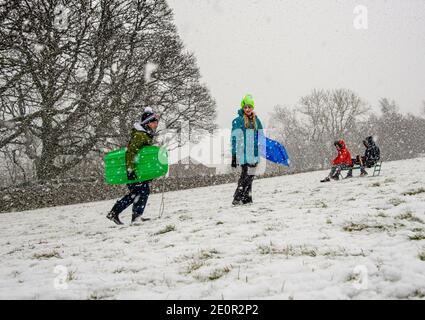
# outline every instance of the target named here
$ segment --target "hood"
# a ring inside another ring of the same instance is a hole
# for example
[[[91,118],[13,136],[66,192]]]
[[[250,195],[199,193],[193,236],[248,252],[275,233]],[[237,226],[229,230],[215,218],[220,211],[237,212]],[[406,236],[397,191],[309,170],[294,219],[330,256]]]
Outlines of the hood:
[[[138,131],[143,132],[151,136],[151,137],[155,136],[155,132],[150,129],[149,127],[142,125],[140,121],[139,121],[135,123],[134,124],[133,128]]]
[[[342,140],[340,140],[337,142],[341,145],[341,149],[346,149],[346,145],[345,141],[341,139]]]
[[[375,142],[373,136],[370,136],[368,137],[364,140],[367,144],[370,148],[371,147],[375,146]]]

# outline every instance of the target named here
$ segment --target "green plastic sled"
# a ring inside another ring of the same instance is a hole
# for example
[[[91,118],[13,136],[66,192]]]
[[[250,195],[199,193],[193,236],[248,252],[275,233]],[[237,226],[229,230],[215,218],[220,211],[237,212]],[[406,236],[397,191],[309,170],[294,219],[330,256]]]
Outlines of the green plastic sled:
[[[118,184],[126,184],[145,181],[161,177],[167,174],[168,170],[168,154],[166,149],[155,146],[144,146],[136,157],[135,164],[135,171],[138,179],[134,180],[128,180],[127,175],[126,161],[125,160],[126,148],[115,150],[107,153],[104,159],[105,167],[105,180],[107,184],[115,185]]]

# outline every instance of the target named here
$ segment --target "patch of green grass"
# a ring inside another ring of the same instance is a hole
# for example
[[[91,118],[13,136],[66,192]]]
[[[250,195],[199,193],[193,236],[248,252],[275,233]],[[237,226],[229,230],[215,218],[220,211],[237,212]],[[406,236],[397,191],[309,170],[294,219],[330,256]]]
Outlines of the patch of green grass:
[[[216,249],[212,249],[208,250],[201,250],[201,252],[199,254],[199,259],[204,260],[210,259],[212,258],[219,253]]]
[[[409,240],[414,241],[416,241],[425,240],[425,234],[418,233],[416,234],[412,235],[414,236],[409,236]]]
[[[113,272],[115,274],[121,273],[125,271],[127,269],[123,267],[118,267],[120,268],[116,268]]]
[[[68,282],[72,281],[76,279],[76,270],[69,270],[67,276],[67,280]]]
[[[381,186],[380,182],[376,182],[372,184],[371,183],[371,187],[380,187]]]
[[[406,211],[406,212],[399,215],[395,218],[402,220],[406,220],[414,222],[422,223],[422,224],[424,223],[423,220],[416,216],[410,211]]]
[[[180,222],[181,221],[191,220],[192,218],[191,216],[187,215],[180,215],[179,218]]]
[[[185,272],[187,273],[185,274],[189,274],[199,269],[203,266],[204,266],[205,262],[204,261],[196,260],[192,260],[188,265]]]
[[[323,201],[319,200],[315,202],[315,206],[319,208],[328,208],[328,205]]]
[[[207,260],[211,259],[216,257],[219,253],[215,248],[207,250],[202,250],[198,253],[191,256],[183,256],[183,260],[190,259],[185,271],[185,274],[189,274],[197,270],[206,264]],[[181,258],[180,257],[177,261],[181,260]]]
[[[413,293],[411,297],[414,297],[422,299],[425,298],[425,291],[423,291],[420,289],[416,289]]]
[[[212,281],[216,280],[220,278],[231,271],[231,267],[227,266],[224,266],[226,267],[216,269],[211,272],[208,277],[208,280]]]
[[[33,255],[33,259],[43,260],[44,259],[57,258],[61,259],[62,258],[60,254],[55,250],[52,250],[54,251],[44,253],[36,254]]]
[[[389,200],[389,203],[393,205],[394,206],[398,206],[403,203],[405,203],[405,201],[401,199],[397,198],[393,198]]]
[[[361,231],[370,227],[364,224],[349,222],[351,223],[343,227],[343,230],[349,232],[357,231]]]
[[[112,290],[105,290],[101,291],[99,290],[95,290],[89,295],[88,300],[102,300],[110,298],[112,298],[114,295]]]
[[[266,255],[269,254],[275,255],[298,256],[305,256],[316,257],[317,255],[316,250],[312,248],[308,248],[305,246],[295,246],[289,245],[285,247],[279,248],[272,244],[274,243],[270,243],[269,245],[259,245],[257,248],[260,254]]]
[[[383,225],[381,224],[369,225],[362,223],[358,223],[350,222],[349,224],[343,227],[343,230],[347,232],[353,232],[373,229],[379,231],[383,231],[393,229],[397,229],[404,226],[403,224]]]
[[[220,221],[219,221],[215,224],[217,225],[221,225],[225,223],[221,221]]]
[[[415,190],[411,190],[403,193],[404,196],[411,196],[416,195],[421,193],[425,193],[425,188],[421,187],[421,188]]]
[[[162,229],[157,232],[153,234],[155,235],[159,235],[174,231],[176,230],[176,229],[175,225],[168,225],[163,229]]]
[[[420,257],[418,258],[422,261],[425,261],[425,250],[421,252],[420,252],[418,256]]]
[[[356,273],[358,274],[354,273],[351,273],[347,276],[346,281],[348,282],[359,281],[360,275],[361,274]]]

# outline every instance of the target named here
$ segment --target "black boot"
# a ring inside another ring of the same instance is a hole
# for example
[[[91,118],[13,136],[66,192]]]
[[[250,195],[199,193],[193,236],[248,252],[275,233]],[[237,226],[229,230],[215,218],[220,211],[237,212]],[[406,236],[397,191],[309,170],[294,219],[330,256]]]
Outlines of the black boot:
[[[243,204],[249,204],[253,203],[252,196],[249,196],[247,197],[243,200],[242,201]]]
[[[138,215],[134,214],[132,216],[131,224],[138,224],[136,223],[152,220],[149,218],[143,218],[142,215]]]
[[[329,176],[328,178],[327,176],[326,178],[320,181],[321,182],[329,182],[330,180]]]
[[[234,199],[232,203],[232,205],[236,206],[241,205],[244,203],[240,200]]]
[[[123,225],[123,224],[120,220],[118,216],[119,215],[112,211],[110,211],[106,217],[110,220],[112,221],[118,225]]]

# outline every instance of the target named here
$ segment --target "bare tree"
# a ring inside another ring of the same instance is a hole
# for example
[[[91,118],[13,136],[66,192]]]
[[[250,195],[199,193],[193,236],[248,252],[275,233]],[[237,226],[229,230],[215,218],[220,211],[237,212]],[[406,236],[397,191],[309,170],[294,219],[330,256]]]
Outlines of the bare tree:
[[[214,126],[215,114],[215,104],[206,87],[200,84],[200,75],[193,55],[185,51],[172,20],[172,12],[165,0],[73,0],[69,1],[51,0],[38,0],[34,1],[12,0],[1,6],[0,15],[0,148],[12,145],[25,151],[26,157],[34,162],[38,179],[51,179],[68,171],[86,159],[93,151],[112,144],[122,144],[135,117],[139,116],[144,106],[150,105],[157,109],[166,127],[171,128],[182,119],[190,119],[195,128],[208,130]],[[156,71],[147,78],[145,66],[151,62],[157,66]]]
[[[291,158],[292,167],[298,170],[304,170],[316,168],[328,167],[330,159],[334,156],[335,150],[333,146],[333,141],[340,139],[344,139],[349,143],[359,140],[358,127],[363,117],[367,111],[365,104],[354,92],[346,89],[338,89],[336,90],[313,90],[311,94],[305,96],[300,99],[300,104],[291,111],[289,108],[276,108],[273,115],[273,126],[279,134],[286,145]]]

